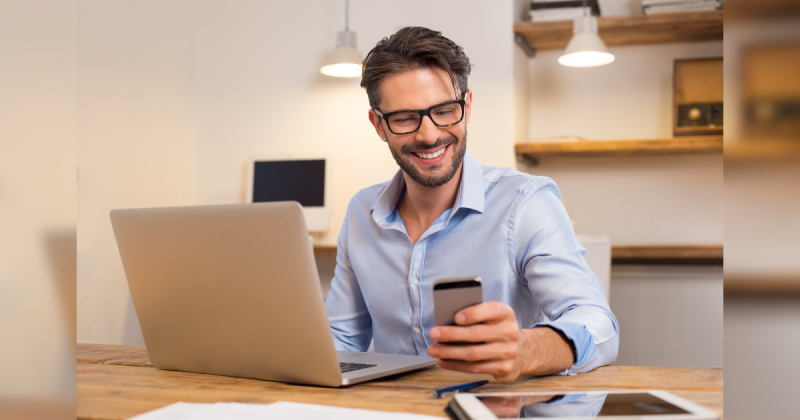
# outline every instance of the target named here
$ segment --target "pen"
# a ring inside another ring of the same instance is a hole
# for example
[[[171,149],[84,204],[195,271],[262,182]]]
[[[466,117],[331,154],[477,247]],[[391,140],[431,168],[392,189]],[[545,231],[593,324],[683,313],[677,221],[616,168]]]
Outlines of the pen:
[[[470,382],[436,390],[430,393],[432,397],[437,398],[442,398],[446,394],[462,392],[468,391],[486,384],[490,381],[486,380],[480,380],[478,381]]]

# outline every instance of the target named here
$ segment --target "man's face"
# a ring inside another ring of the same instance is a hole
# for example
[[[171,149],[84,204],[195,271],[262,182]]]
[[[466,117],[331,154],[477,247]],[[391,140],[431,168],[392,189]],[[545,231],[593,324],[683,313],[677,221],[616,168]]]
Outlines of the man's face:
[[[415,182],[426,187],[435,187],[443,185],[451,180],[460,168],[466,149],[467,132],[466,127],[471,111],[472,92],[468,91],[466,98],[463,121],[450,127],[437,127],[427,116],[423,118],[420,128],[415,132],[396,136],[388,128],[385,121],[371,110],[369,116],[379,136],[388,143],[392,155],[403,171]],[[425,68],[407,71],[390,77],[381,83],[381,103],[378,109],[384,114],[400,110],[419,110],[460,98],[456,98],[450,78],[446,72],[437,68]]]

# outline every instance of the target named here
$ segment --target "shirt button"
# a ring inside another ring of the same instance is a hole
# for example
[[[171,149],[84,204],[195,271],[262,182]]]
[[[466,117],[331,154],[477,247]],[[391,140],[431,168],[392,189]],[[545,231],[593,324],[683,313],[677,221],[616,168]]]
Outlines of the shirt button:
[[[413,278],[412,278],[411,282],[413,283],[411,284],[416,284],[420,281],[415,277]]]
[[[420,334],[421,333],[421,329],[419,327],[415,327],[414,330],[414,331],[416,334]]]

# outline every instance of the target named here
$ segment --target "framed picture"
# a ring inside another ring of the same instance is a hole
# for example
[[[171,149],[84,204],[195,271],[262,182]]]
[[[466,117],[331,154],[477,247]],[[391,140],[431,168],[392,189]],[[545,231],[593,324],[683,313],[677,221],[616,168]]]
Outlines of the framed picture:
[[[674,66],[674,87],[673,130],[675,136],[721,135],[723,131],[723,58],[705,58],[703,59],[688,59],[676,60]]]

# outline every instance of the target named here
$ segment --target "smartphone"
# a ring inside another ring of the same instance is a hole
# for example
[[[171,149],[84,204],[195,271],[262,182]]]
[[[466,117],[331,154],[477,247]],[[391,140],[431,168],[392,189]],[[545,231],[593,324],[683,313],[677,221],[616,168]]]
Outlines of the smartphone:
[[[476,304],[482,303],[483,299],[481,281],[480,277],[462,277],[458,278],[440,279],[435,282],[433,287],[434,305],[435,325],[440,326],[456,325],[454,318],[457,312],[463,309]]]

